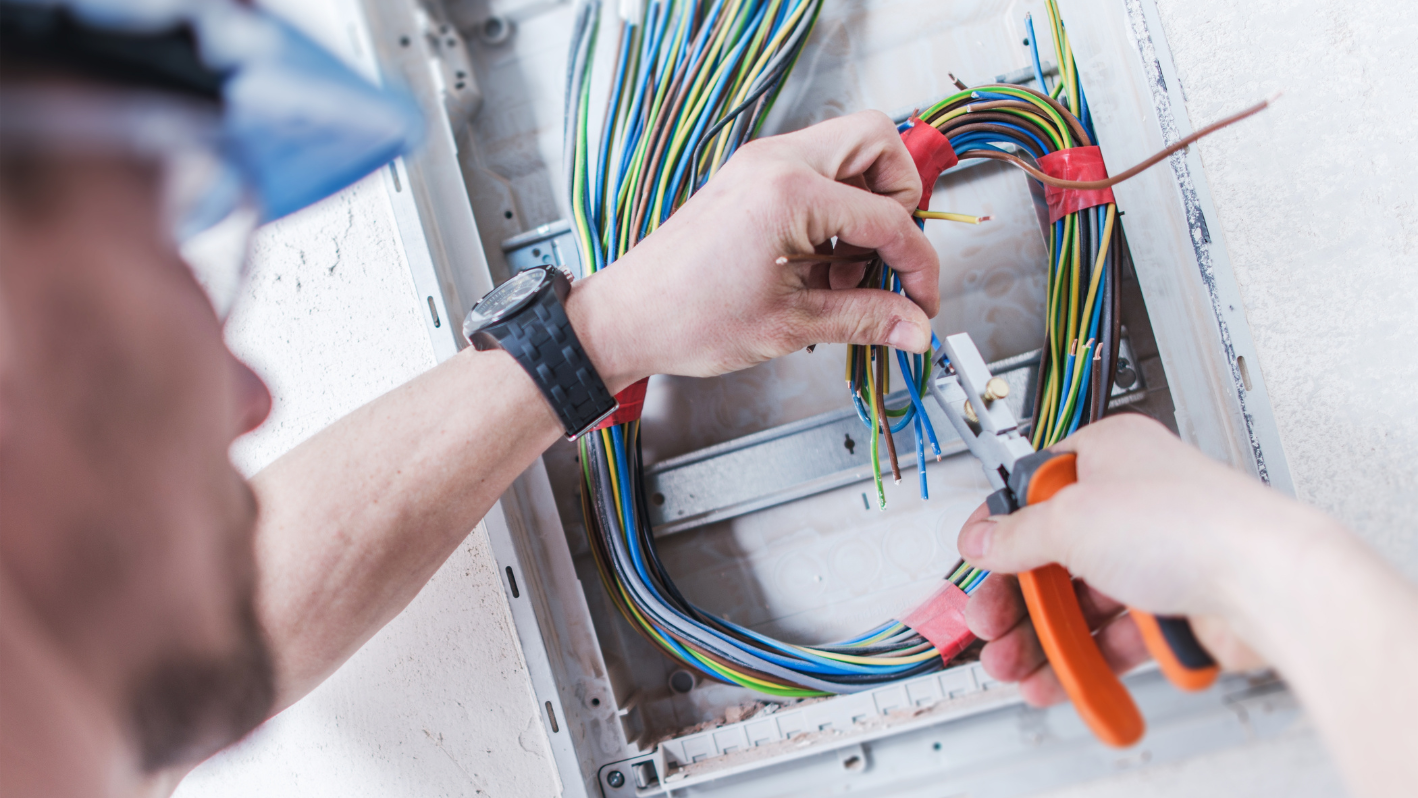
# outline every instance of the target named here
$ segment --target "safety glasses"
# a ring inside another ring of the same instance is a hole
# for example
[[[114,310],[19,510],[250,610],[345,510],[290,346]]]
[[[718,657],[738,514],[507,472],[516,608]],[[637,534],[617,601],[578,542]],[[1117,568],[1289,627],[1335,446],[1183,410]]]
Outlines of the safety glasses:
[[[230,154],[222,132],[221,109],[216,104],[160,93],[67,86],[0,87],[0,145],[16,155],[31,150],[62,156],[66,154],[119,154],[153,162],[161,167],[163,216],[172,242],[206,292],[219,318],[225,321],[244,282],[251,239],[263,216],[245,179]]]

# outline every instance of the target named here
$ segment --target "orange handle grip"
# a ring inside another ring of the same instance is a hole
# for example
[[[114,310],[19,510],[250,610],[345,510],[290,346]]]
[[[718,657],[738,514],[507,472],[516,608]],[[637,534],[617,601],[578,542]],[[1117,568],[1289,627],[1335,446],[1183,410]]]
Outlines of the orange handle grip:
[[[1103,743],[1117,747],[1131,746],[1142,737],[1145,727],[1141,714],[1130,695],[1104,659],[1093,638],[1083,615],[1069,574],[1062,566],[1051,564],[1019,575],[1022,593],[1042,646],[1062,685],[1082,719]],[[1075,454],[1046,455],[1027,476],[1028,484],[1020,498],[1025,505],[1046,501],[1064,487],[1077,481]]]
[[[1199,691],[1211,686],[1219,675],[1219,666],[1205,651],[1196,640],[1185,618],[1159,618],[1149,613],[1130,608],[1130,612],[1138,626],[1146,646],[1164,674],[1173,685],[1185,691]],[[1164,632],[1164,623],[1171,628]]]

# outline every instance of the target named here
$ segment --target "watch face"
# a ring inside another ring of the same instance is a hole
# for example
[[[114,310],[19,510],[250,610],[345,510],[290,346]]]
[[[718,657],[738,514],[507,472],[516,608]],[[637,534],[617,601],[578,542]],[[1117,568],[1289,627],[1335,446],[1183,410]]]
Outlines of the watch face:
[[[464,324],[465,334],[470,337],[473,332],[495,323],[510,314],[520,309],[523,303],[536,294],[548,277],[548,273],[544,269],[536,268],[521,272],[489,293],[477,303],[469,314]]]

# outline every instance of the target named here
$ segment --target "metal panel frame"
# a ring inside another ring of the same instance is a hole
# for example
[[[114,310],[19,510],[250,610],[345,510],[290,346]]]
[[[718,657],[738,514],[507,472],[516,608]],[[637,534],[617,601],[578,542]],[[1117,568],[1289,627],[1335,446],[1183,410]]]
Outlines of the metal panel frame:
[[[1190,149],[1114,188],[1120,206],[1126,208],[1129,245],[1175,402],[1178,427],[1183,437],[1214,457],[1255,474],[1270,485],[1293,495],[1294,489],[1261,369],[1248,368],[1249,386],[1243,377],[1238,356],[1258,363],[1243,304],[1197,151]],[[1061,0],[1061,6],[1106,161],[1116,169],[1136,162],[1194,131],[1153,0]]]

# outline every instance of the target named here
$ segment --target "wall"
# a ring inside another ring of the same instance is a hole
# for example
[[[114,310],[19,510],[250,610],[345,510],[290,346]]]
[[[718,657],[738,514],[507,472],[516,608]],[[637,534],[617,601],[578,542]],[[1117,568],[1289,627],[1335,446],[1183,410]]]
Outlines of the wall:
[[[466,539],[409,607],[313,693],[253,733],[248,739],[197,768],[179,787],[179,798],[467,796],[485,795],[548,798],[558,792],[527,676],[485,533],[480,526]],[[233,459],[246,474],[254,472],[338,418],[433,366],[434,358],[399,241],[383,173],[377,173],[340,194],[265,227],[254,244],[251,280],[227,327],[228,344],[266,380],[275,399],[272,417],[233,447]],[[356,58],[340,0],[281,3],[280,10],[338,53]]]
[[[1344,519],[1412,578],[1418,578],[1418,398],[1418,311],[1418,216],[1410,183],[1418,162],[1411,119],[1417,92],[1409,67],[1418,60],[1418,8],[1404,2],[1156,0],[1193,121],[1199,124],[1282,88],[1284,99],[1242,131],[1229,132],[1198,145],[1300,496]],[[556,785],[534,726],[536,715],[485,540],[476,531],[410,607],[321,688],[235,748],[198,769],[179,790],[180,796],[295,795],[309,796],[554,795]],[[432,359],[400,256],[381,182],[375,179],[265,230],[257,251],[255,281],[229,332],[234,346],[271,382],[277,405],[272,420],[233,450],[243,468],[257,468],[333,419],[431,365]],[[1343,793],[1315,735],[1302,727],[1278,740],[1058,791],[1053,796],[1329,796]],[[312,30],[329,33],[335,0],[292,8]]]

